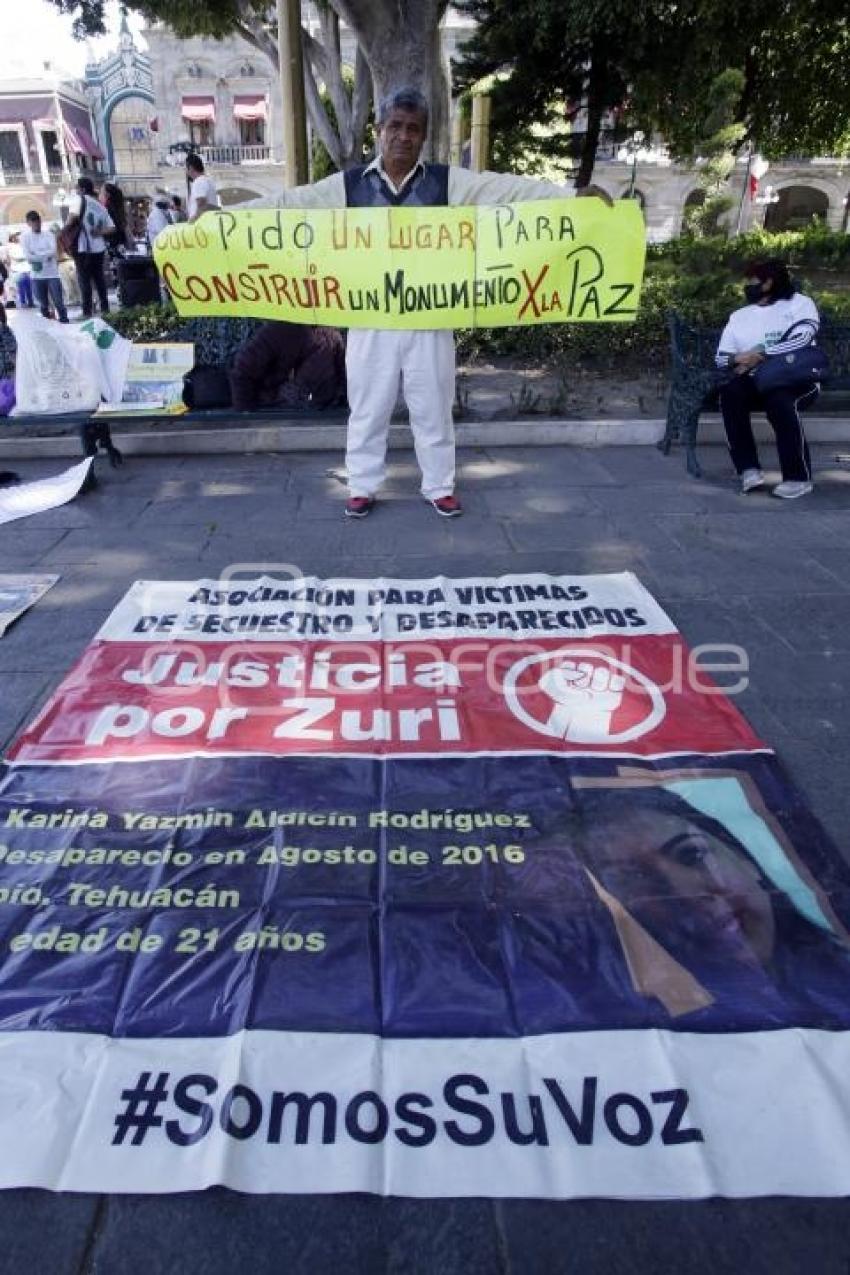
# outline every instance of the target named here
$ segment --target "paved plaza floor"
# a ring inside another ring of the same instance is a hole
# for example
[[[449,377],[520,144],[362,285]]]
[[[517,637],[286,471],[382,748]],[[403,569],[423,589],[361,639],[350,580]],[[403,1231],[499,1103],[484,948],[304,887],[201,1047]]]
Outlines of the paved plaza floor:
[[[843,853],[850,854],[850,681],[850,471],[820,450],[814,496],[786,504],[761,493],[739,496],[723,448],[703,448],[704,480],[689,479],[680,456],[663,457],[653,448],[468,450],[460,456],[459,490],[466,510],[463,519],[442,520],[420,499],[411,453],[394,453],[387,490],[370,519],[345,521],[341,461],[329,454],[133,459],[117,472],[100,467],[100,489],[58,510],[0,527],[0,571],[57,572],[63,578],[0,642],[0,740],[4,745],[41,704],[133,580],[214,576],[227,567],[273,571],[283,565],[316,575],[429,577],[526,572],[577,573],[634,570],[692,644],[738,644],[749,660],[749,686],[736,701],[755,728],[776,751]],[[242,1269],[263,1272],[547,1272],[654,1273],[727,1272],[845,1275],[850,1267],[850,1215],[843,1201],[777,1200],[689,1203],[381,1200],[369,1197],[245,1197],[219,1190],[190,1196],[94,1197],[15,1191],[0,1193],[0,1272],[215,1275]],[[58,471],[65,462],[8,462],[25,480]]]

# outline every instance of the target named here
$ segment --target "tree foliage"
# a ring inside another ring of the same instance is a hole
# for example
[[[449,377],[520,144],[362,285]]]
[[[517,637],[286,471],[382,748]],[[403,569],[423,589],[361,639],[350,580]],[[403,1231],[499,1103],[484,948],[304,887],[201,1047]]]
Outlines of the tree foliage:
[[[636,96],[650,108],[656,123],[678,155],[693,155],[704,132],[706,109],[714,82],[722,72],[733,67],[743,76],[733,119],[744,126],[743,140],[772,159],[798,154],[839,154],[847,152],[850,126],[850,13],[845,0],[750,0],[744,10],[731,0],[686,0],[677,19],[669,23],[664,36],[670,64],[646,67],[636,81]]]
[[[532,147],[563,163],[578,162],[578,184],[586,184],[590,179],[606,113],[623,110],[634,65],[650,55],[653,0],[457,0],[458,7],[479,23],[475,34],[465,47],[463,60],[456,68],[461,83],[471,83],[503,66],[511,68],[511,76],[495,86],[493,96],[493,133],[506,129],[518,138],[535,123],[544,129]],[[581,107],[585,107],[587,126],[581,134],[575,134],[570,127]]]
[[[727,185],[735,164],[735,153],[746,131],[744,124],[735,121],[735,111],[744,87],[744,75],[736,69],[729,68],[716,77],[709,89],[703,135],[697,143],[700,156],[699,181],[705,196],[703,202],[692,209],[687,228],[692,233],[709,236],[719,233],[722,219],[732,209],[734,202]]]
[[[844,153],[850,143],[850,20],[846,0],[748,0],[746,7],[730,0],[457,0],[457,5],[480,24],[457,71],[466,84],[505,66],[513,73],[493,90],[493,126],[556,158],[579,160],[579,182],[589,180],[606,110],[617,112],[619,133],[635,128],[662,134],[676,157],[694,158],[706,138],[706,119],[718,79],[726,70],[738,73],[738,92],[731,108],[731,122],[741,126],[736,145],[748,142],[772,158],[798,153]],[[584,108],[587,128],[578,136],[564,128],[579,106]],[[534,139],[520,133],[534,123],[561,128]]]

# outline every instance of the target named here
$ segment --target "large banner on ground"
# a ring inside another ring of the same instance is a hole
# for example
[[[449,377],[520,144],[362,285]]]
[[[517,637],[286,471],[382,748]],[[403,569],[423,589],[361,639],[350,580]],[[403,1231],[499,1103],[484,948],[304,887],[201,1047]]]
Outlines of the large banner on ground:
[[[712,682],[660,607],[632,575],[480,579],[138,582],[43,709],[13,745],[0,780],[0,1185],[87,1191],[164,1192],[223,1184],[249,1192],[374,1192],[398,1195],[652,1198],[850,1193],[850,974],[848,869],[785,779],[776,759]]]
[[[619,201],[611,208],[596,197],[473,207],[378,208],[225,211],[163,231],[156,239],[155,256],[164,284],[181,315],[248,316],[346,328],[438,329],[568,322],[622,322],[635,320],[645,258],[645,227],[636,200]]]

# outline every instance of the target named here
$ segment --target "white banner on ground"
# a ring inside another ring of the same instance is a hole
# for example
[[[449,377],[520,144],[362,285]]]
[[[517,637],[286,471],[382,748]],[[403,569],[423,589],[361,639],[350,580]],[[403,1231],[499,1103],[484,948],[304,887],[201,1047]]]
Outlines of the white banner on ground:
[[[20,575],[0,574],[0,638],[15,620],[32,606],[61,578],[57,575]]]
[[[47,478],[0,489],[0,525],[63,505],[78,496],[93,461],[90,457],[59,474]]]
[[[711,1034],[651,1030],[586,1032],[519,1039],[379,1039],[375,1036],[254,1031],[210,1039],[121,1039],[67,1032],[13,1032],[0,1034],[0,1135],[16,1153],[0,1160],[0,1185],[98,1192],[175,1192],[219,1184],[250,1193],[335,1193],[353,1191],[420,1197],[492,1197],[668,1199],[778,1195],[838,1196],[850,1193],[850,1033],[791,1028],[774,1032]]]

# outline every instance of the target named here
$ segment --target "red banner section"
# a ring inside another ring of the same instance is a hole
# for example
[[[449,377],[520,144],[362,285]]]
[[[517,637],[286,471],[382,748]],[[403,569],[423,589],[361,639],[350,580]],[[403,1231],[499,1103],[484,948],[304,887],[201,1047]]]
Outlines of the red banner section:
[[[677,635],[572,639],[369,642],[325,645],[313,642],[274,643],[96,642],[87,651],[11,751],[9,759],[19,763],[60,763],[191,755],[264,754],[440,755],[534,753],[664,756],[696,751],[711,754],[766,748]]]

